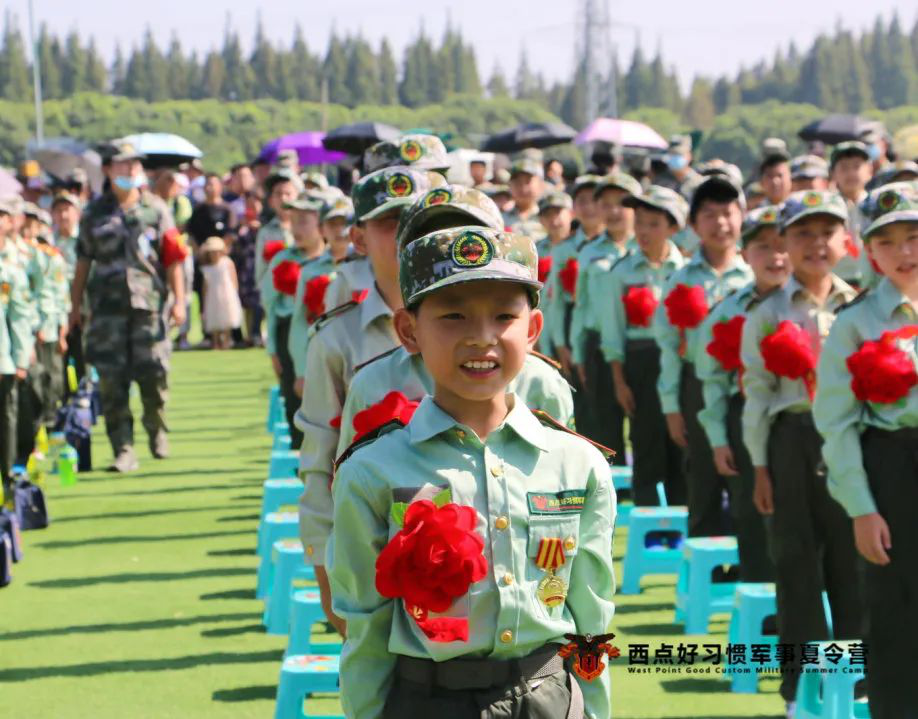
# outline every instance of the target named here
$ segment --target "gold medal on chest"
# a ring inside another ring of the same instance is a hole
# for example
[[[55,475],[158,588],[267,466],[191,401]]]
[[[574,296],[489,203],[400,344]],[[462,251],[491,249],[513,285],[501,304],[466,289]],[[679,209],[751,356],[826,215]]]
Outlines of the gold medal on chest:
[[[536,595],[545,606],[552,608],[563,604],[566,598],[568,590],[566,583],[554,573],[566,562],[563,544],[560,537],[541,539],[535,560],[536,565],[547,573],[538,584]]]

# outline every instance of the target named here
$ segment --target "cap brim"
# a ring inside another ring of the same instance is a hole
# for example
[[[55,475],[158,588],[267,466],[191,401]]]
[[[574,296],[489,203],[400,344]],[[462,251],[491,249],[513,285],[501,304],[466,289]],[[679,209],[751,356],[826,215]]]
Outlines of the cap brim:
[[[402,230],[400,237],[399,246],[404,247],[410,242],[430,232],[446,228],[436,227],[427,227],[426,224],[443,215],[458,215],[456,226],[463,225],[479,225],[499,230],[504,228],[494,226],[489,215],[483,211],[473,208],[459,207],[445,203],[437,205],[433,205],[418,212]],[[401,236],[411,237],[406,241],[402,241]],[[467,223],[466,220],[473,220]]]
[[[684,228],[685,223],[685,219],[675,216],[670,208],[657,204],[643,197],[631,195],[623,200],[622,204],[627,207],[634,208],[641,206],[664,213],[677,223],[678,228]]]
[[[476,281],[493,281],[510,282],[522,285],[533,291],[534,306],[538,302],[538,293],[543,287],[543,283],[521,275],[516,276],[512,273],[522,272],[522,266],[512,262],[496,260],[484,267],[473,269],[463,269],[428,286],[405,299],[406,306],[411,306],[415,304],[421,299],[431,293],[449,286]],[[498,267],[505,267],[507,271],[501,271]]]
[[[889,225],[899,222],[913,222],[918,223],[918,210],[913,209],[909,210],[902,210],[889,213],[883,215],[870,224],[862,233],[862,237],[866,242],[870,236],[879,230]]]
[[[414,203],[416,197],[414,196],[403,198],[396,198],[388,201],[359,217],[360,222],[376,218],[395,209],[401,209]]]
[[[796,215],[788,221],[780,223],[779,229],[782,233],[788,228],[802,220],[817,215],[827,215],[839,220],[847,226],[848,218],[847,213],[843,214],[839,211],[835,211],[824,207],[815,207],[804,210]]]

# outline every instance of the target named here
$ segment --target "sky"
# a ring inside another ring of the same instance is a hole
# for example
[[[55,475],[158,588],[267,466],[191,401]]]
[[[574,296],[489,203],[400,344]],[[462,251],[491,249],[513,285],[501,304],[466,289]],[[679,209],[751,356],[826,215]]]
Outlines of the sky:
[[[375,45],[386,36],[400,58],[403,47],[423,28],[437,40],[450,21],[476,46],[480,74],[487,79],[497,62],[510,79],[514,75],[522,49],[526,50],[531,66],[550,80],[569,78],[574,60],[579,0],[467,0],[440,3],[380,2],[376,0],[160,0],[140,3],[122,0],[33,0],[36,26],[45,21],[53,32],[65,33],[75,28],[83,35],[94,35],[101,51],[110,58],[117,43],[126,51],[140,41],[147,25],[163,47],[175,33],[186,47],[203,51],[220,46],[227,16],[248,49],[259,12],[269,39],[288,46],[296,23],[300,23],[312,51],[324,51],[332,27],[342,34],[360,34]],[[610,37],[625,67],[637,40],[650,55],[660,46],[667,65],[675,68],[684,86],[698,73],[715,77],[773,57],[775,49],[794,41],[802,50],[820,33],[831,33],[838,23],[857,32],[871,25],[880,12],[887,20],[895,10],[908,31],[918,17],[918,8],[913,0],[716,0],[593,0],[609,2]],[[15,0],[4,6],[18,16],[24,32],[28,22],[28,0]]]

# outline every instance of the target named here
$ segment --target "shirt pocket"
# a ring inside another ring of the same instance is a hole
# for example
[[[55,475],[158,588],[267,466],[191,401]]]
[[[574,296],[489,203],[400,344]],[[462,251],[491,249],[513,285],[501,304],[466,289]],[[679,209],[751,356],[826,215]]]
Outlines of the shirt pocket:
[[[579,549],[580,515],[572,513],[567,515],[545,516],[530,516],[528,530],[526,580],[530,587],[534,603],[543,616],[556,620],[562,617],[570,585],[572,563]],[[548,567],[555,567],[550,572]]]

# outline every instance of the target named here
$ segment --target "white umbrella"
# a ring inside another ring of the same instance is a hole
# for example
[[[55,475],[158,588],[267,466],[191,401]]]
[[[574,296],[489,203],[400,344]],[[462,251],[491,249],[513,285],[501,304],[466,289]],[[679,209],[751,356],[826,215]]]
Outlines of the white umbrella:
[[[94,192],[100,192],[103,185],[104,177],[101,168],[101,157],[85,143],[72,138],[59,137],[46,139],[41,145],[30,141],[27,147],[28,154],[41,166],[44,171],[62,180],[67,178],[73,170],[79,167],[85,171],[91,187]]]
[[[574,138],[574,143],[580,145],[592,142],[605,142],[623,147],[637,147],[653,149],[667,149],[668,143],[654,129],[643,123],[633,121],[602,117],[596,119]]]

